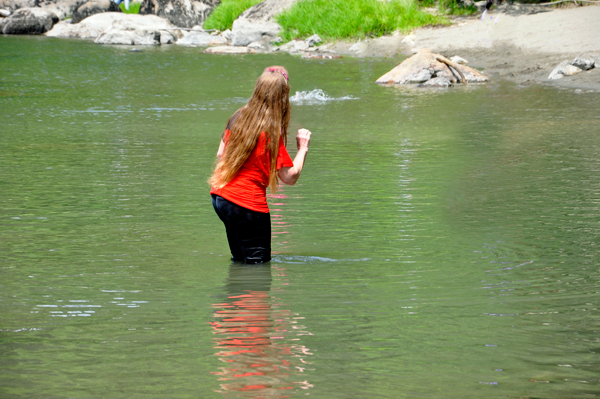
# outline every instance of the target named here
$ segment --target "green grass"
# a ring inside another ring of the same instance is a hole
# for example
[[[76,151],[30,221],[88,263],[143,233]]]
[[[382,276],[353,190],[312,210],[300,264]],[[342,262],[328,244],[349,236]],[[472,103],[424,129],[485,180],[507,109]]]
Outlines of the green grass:
[[[127,10],[126,11],[125,6],[123,2],[119,4],[119,6],[124,13],[133,14],[139,14],[140,6],[141,8],[141,3],[137,3],[130,2],[129,6],[129,10]]]
[[[422,10],[414,0],[395,0],[389,1],[367,0],[305,0],[297,3],[290,9],[277,17],[277,22],[284,28],[281,35],[285,42],[297,38],[305,38],[317,33],[324,40],[351,38],[377,37],[391,33],[396,30],[406,32],[418,27],[429,25],[446,25],[451,23],[444,17],[432,15]]]
[[[222,31],[231,28],[234,21],[242,12],[263,0],[222,0],[220,4],[209,14],[203,25],[203,29],[216,29]]]

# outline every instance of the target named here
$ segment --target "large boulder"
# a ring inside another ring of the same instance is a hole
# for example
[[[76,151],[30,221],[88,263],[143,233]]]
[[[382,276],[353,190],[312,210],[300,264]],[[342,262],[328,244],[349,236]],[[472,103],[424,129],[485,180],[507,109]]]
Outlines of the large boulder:
[[[21,8],[14,12],[7,18],[2,21],[1,32],[5,34],[30,34],[37,35],[42,34],[52,29],[52,28],[59,20],[57,16],[52,12],[38,8]]]
[[[421,51],[404,61],[389,72],[377,79],[376,83],[383,84],[403,84],[424,83],[433,80],[433,82],[425,84],[438,86],[443,85],[447,85],[447,82],[454,83],[458,82],[467,83],[473,83],[484,82],[488,80],[484,75],[469,67],[455,63],[440,55],[427,51]]]
[[[0,8],[9,10],[13,12],[19,9],[26,8],[41,8],[45,10],[53,12],[61,20],[65,19],[67,16],[71,16],[77,7],[78,7],[87,0],[0,0]]]
[[[112,0],[91,0],[85,2],[79,6],[73,11],[71,23],[75,24],[92,15],[108,12],[122,12],[119,6]]]
[[[161,45],[161,33],[157,30],[140,29],[128,30],[124,30],[112,28],[100,35],[93,41],[98,44],[109,44],[132,45]]]
[[[275,22],[274,17],[292,6],[298,0],[265,0],[243,12],[233,23],[232,32],[232,45],[237,46],[245,46],[253,42],[259,41],[264,36],[271,38],[275,38],[281,30],[281,26]]]
[[[124,17],[115,18],[109,28],[104,31],[96,38],[95,43],[102,44],[148,45],[153,45],[174,43],[178,37],[182,36],[180,31],[175,28],[169,21],[154,15],[120,14]]]
[[[172,24],[168,21],[157,16],[151,15],[126,14],[121,12],[107,12],[93,15],[76,24],[59,23],[49,32],[45,36],[67,38],[97,39],[101,35],[106,34],[104,38],[98,40],[98,43],[107,44],[155,44],[174,42],[178,37],[182,37],[181,32]],[[118,34],[119,31],[129,31],[128,33]],[[157,41],[155,32],[159,32],[159,37]]]
[[[255,42],[266,36],[270,38],[274,38],[279,34],[281,27],[278,23],[269,21],[254,21],[243,18],[239,18],[234,21],[232,28],[232,46],[245,46],[253,42]]]
[[[143,0],[139,13],[142,15],[156,15],[169,21],[178,27],[191,28],[197,25],[201,26],[208,15],[220,2],[220,0]]]
[[[58,16],[60,20],[63,20],[70,17],[75,13],[76,9],[86,2],[86,0],[36,0],[36,6],[53,12]]]
[[[37,0],[0,0],[0,9],[4,9],[13,12],[19,9],[24,8],[29,8],[36,7]]]

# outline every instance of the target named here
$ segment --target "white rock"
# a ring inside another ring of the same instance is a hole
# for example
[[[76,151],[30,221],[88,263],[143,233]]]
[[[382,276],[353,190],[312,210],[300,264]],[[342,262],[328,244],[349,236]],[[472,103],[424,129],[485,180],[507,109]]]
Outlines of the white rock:
[[[108,31],[104,32],[93,41],[98,44],[110,44],[133,45],[159,45],[161,36],[159,30],[152,30],[154,31],[143,29],[130,30],[110,29]]]
[[[220,36],[214,36],[206,32],[192,31],[184,37],[179,40],[175,43],[179,45],[190,46],[207,46],[220,45],[227,44],[227,40]]]
[[[275,22],[267,21],[255,21],[240,17],[234,21],[232,28],[232,37],[231,41],[233,46],[245,46],[255,41],[259,40],[264,36],[276,37],[281,30],[281,26]]]
[[[462,64],[464,65],[468,64],[468,61],[465,59],[459,56],[456,55],[452,57],[451,56],[450,60],[458,64]]]
[[[301,40],[293,40],[277,48],[277,51],[286,51],[292,53],[296,53],[298,52],[303,51],[309,48],[308,44],[305,41]]]
[[[322,42],[322,39],[316,34],[306,39],[305,41],[308,45],[309,47],[313,47],[314,45]]]
[[[2,9],[0,9],[0,17],[6,18],[6,17],[10,16],[11,13],[10,10]]]
[[[575,58],[570,64],[579,68],[585,71],[594,68],[596,64],[600,61],[600,56],[590,54],[582,53]]]
[[[46,36],[54,37],[71,38],[96,39],[100,34],[111,31],[111,35],[116,35],[116,31],[121,30],[125,31],[132,30],[146,30],[152,32],[163,30],[167,30],[172,35],[177,38],[182,37],[182,33],[173,25],[167,20],[154,15],[149,15],[129,14],[113,12],[92,15],[77,24],[69,24],[62,22],[55,25],[52,30],[46,33]],[[136,35],[127,34],[122,36],[124,41]],[[157,44],[160,43],[160,34]],[[107,38],[102,40],[109,40]]]
[[[577,67],[570,64],[569,61],[565,60],[558,65],[550,74],[547,79],[560,79],[565,76],[569,76],[582,71]]]
[[[227,41],[231,41],[232,39],[232,32],[229,28],[221,33],[221,36],[227,40]]]
[[[160,43],[161,45],[168,44],[172,44],[176,43],[178,39],[177,38],[172,31],[161,30],[160,33]]]

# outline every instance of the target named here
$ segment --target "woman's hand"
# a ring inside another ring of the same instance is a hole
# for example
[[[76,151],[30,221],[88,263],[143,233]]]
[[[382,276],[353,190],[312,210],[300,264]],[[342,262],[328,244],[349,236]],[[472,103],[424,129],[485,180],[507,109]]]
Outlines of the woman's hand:
[[[297,146],[298,150],[308,150],[309,145],[311,136],[311,132],[308,130],[303,128],[298,130],[296,139],[297,141]]]
[[[298,151],[293,162],[295,166],[291,167],[285,167],[278,170],[278,176],[285,184],[294,185],[298,179],[302,171],[309,145],[311,136],[311,132],[306,129],[299,129],[296,137],[297,143]]]

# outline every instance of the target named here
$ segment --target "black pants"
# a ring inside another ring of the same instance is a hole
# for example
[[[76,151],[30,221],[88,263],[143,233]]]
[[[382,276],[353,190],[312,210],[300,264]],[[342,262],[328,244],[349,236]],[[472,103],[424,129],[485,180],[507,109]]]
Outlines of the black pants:
[[[232,255],[232,260],[251,264],[267,262],[271,260],[271,231],[270,214],[257,212],[245,208],[235,204],[217,195],[212,194],[212,204],[218,216],[225,225],[227,237]]]

